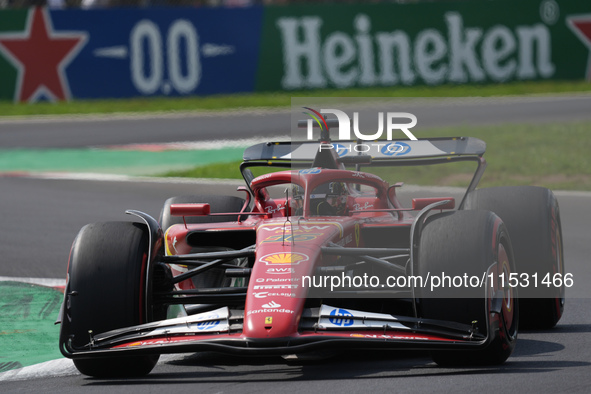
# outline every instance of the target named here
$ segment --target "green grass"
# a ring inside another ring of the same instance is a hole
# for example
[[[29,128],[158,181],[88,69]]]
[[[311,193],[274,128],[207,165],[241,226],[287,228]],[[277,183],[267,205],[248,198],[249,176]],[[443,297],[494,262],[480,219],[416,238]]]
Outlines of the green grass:
[[[243,179],[239,169],[239,167],[242,161],[229,161],[231,162],[218,163],[196,167],[188,170],[176,170],[157,175],[159,176],[168,177],[210,178],[231,179]],[[287,168],[251,167],[250,169],[255,177],[271,172],[286,170]]]
[[[481,187],[508,185],[536,185],[558,190],[591,190],[591,139],[589,133],[591,122],[577,122],[579,123],[547,124],[502,125],[435,129],[421,132],[421,137],[466,136],[479,138],[487,142],[487,151],[485,155],[488,165],[480,184]],[[369,171],[379,175],[391,183],[402,181],[408,184],[451,186],[467,186],[475,167],[473,163],[455,163],[451,164],[418,167],[376,168]],[[200,167],[191,170],[165,174],[169,176],[231,178],[242,179],[238,170],[239,161]]]
[[[171,177],[207,178],[214,178],[237,179],[243,179],[239,169],[240,161],[231,161],[233,162],[219,163],[203,166],[199,166],[189,170],[172,171],[161,174],[158,176]]]
[[[171,98],[165,97],[100,100],[83,100],[53,103],[17,104],[7,101],[0,101],[0,116],[58,115],[73,114],[104,114],[138,112],[159,112],[204,110],[205,111],[233,109],[289,107],[292,97],[488,97],[495,96],[591,92],[591,84],[584,81],[543,81],[541,82],[523,82],[489,85],[447,85],[432,87],[427,86],[337,90],[324,90],[224,95],[218,95],[203,97]]]

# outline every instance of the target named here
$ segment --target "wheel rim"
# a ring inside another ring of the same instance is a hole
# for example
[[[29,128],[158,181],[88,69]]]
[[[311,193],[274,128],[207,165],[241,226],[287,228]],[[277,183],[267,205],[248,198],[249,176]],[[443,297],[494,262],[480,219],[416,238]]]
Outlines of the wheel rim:
[[[497,290],[501,290],[500,286],[503,285],[503,299],[501,311],[501,318],[499,323],[500,329],[504,331],[507,336],[509,341],[513,341],[515,338],[517,333],[516,320],[516,304],[515,289],[510,284],[509,278],[512,271],[512,265],[510,259],[503,242],[501,242],[498,247],[497,262],[497,273],[504,278],[503,283],[497,280]]]
[[[509,259],[504,245],[501,242],[498,249],[498,274],[504,278],[503,282],[503,299],[501,312],[506,326],[511,327],[513,323],[514,313],[514,297],[513,288],[509,285],[509,280],[511,272],[511,268],[509,263]]]

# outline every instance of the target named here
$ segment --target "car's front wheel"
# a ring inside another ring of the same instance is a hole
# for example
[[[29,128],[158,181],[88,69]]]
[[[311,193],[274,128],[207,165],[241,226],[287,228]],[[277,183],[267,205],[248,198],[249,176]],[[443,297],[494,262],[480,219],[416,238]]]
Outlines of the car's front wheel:
[[[518,326],[518,302],[515,289],[499,279],[503,277],[508,278],[515,268],[511,244],[506,228],[498,216],[488,211],[458,211],[434,215],[427,219],[420,238],[417,271],[422,278],[437,277],[440,281],[430,282],[439,286],[431,288],[427,287],[419,289],[420,299],[419,308],[421,317],[426,318],[460,323],[477,328],[479,333],[488,336],[487,346],[473,350],[438,350],[432,352],[433,360],[440,365],[493,365],[503,363],[511,354],[516,343]],[[495,300],[495,296],[502,300],[500,306]]]
[[[127,222],[106,222],[89,224],[81,229],[74,242],[71,252],[68,268],[68,279],[64,309],[65,315],[62,323],[61,342],[71,339],[71,345],[78,350],[89,350],[90,336],[116,329],[140,324],[151,320],[146,305],[145,282],[149,244],[147,228],[143,224]],[[147,375],[158,362],[159,355],[146,355],[144,356],[74,359],[74,365],[83,374],[96,377],[118,377]]]

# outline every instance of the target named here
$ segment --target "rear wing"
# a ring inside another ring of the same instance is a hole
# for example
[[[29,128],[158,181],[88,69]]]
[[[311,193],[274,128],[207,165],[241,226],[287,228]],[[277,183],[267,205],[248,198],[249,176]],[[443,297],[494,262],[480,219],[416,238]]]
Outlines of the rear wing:
[[[315,141],[297,142],[273,142],[257,144],[246,149],[243,156],[245,162],[262,160],[267,161],[296,161],[313,162],[320,151],[334,149],[342,161],[358,156],[370,156],[372,161],[412,161],[416,160],[466,156],[474,158],[482,157],[486,149],[486,143],[476,138],[468,137],[446,137],[414,140],[394,141],[377,140],[373,141],[343,141],[324,143]]]
[[[269,166],[291,168],[321,167],[326,168],[336,168],[340,165],[354,164],[358,172],[362,166],[379,167],[425,165],[464,161],[477,161],[477,167],[459,207],[462,210],[467,194],[471,191],[475,190],[486,168],[486,162],[483,156],[486,149],[486,143],[479,139],[471,137],[444,137],[413,140],[393,141],[378,140],[374,141],[353,141],[323,142],[312,141],[298,142],[273,142],[258,144],[250,147],[245,150],[240,170],[248,186],[254,177],[248,167],[255,166]]]

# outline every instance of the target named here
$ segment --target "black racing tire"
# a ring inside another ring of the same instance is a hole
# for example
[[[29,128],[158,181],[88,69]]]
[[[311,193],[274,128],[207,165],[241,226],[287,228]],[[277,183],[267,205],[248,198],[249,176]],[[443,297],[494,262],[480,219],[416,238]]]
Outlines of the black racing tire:
[[[183,218],[170,215],[170,207],[172,204],[189,203],[206,203],[210,204],[210,209],[211,213],[240,212],[246,200],[233,196],[203,195],[188,195],[172,197],[166,200],[160,215],[159,223],[164,232],[171,226],[175,224],[183,224]],[[195,217],[186,217],[186,223],[209,223],[224,222],[229,220],[233,220],[231,216],[199,216]]]
[[[503,223],[494,213],[486,211],[457,211],[433,215],[427,219],[420,237],[417,256],[416,271],[423,278],[436,275],[440,278],[445,275],[451,278],[458,277],[488,277],[490,273],[510,272],[515,269],[510,239]],[[515,346],[519,322],[518,315],[519,304],[515,296],[516,291],[507,284],[501,289],[501,282],[494,282],[494,290],[489,281],[483,287],[471,286],[460,289],[453,286],[451,283],[437,288],[416,288],[419,295],[419,314],[421,318],[456,322],[468,325],[477,325],[479,333],[488,335],[488,346],[473,350],[440,350],[432,351],[433,360],[440,366],[474,365],[497,365],[503,363],[511,354]],[[492,311],[492,301],[494,292],[502,290],[503,300],[500,314]]]
[[[496,213],[503,221],[507,227],[511,238],[516,264],[517,273],[529,275],[530,284],[537,273],[538,288],[531,286],[520,288],[520,323],[522,328],[533,329],[547,329],[555,326],[563,315],[565,300],[564,280],[561,287],[549,287],[540,286],[540,281],[548,275],[551,279],[557,273],[564,279],[564,266],[560,215],[558,203],[555,196],[548,188],[529,186],[510,186],[480,189],[468,194],[464,208],[468,210],[488,210]]]
[[[68,322],[62,325],[62,338],[73,335],[72,347],[84,350],[89,341],[89,330],[94,335],[115,329],[137,325],[149,321],[150,317],[146,315],[144,287],[149,247],[148,230],[144,224],[128,222],[91,223],[81,229],[73,244],[68,269],[68,279],[65,318]],[[148,374],[157,363],[159,355],[136,356],[80,359],[74,359],[75,366],[82,374],[95,377],[118,377],[141,376]]]

